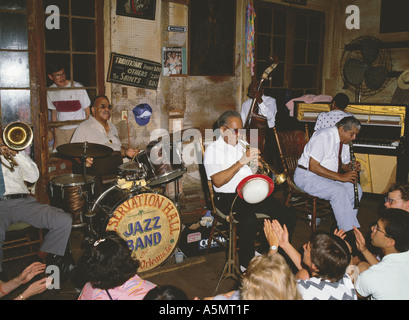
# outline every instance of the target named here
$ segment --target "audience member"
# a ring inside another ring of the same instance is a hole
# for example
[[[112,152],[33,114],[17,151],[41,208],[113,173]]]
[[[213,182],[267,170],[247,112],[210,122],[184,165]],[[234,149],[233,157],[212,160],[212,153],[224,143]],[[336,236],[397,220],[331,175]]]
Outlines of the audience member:
[[[105,237],[95,242],[84,254],[79,263],[79,270],[88,281],[83,288],[78,299],[81,300],[142,300],[149,291],[155,287],[154,283],[141,279],[136,273],[140,263],[131,257],[131,251],[128,247],[126,241],[121,238],[114,232],[107,232]]]
[[[47,91],[48,109],[51,110],[51,119],[53,122],[58,121],[83,120],[88,118],[90,114],[90,100],[86,90],[84,89],[82,84],[67,79],[64,66],[57,64],[50,64],[48,72],[48,78],[54,82]],[[60,145],[69,143],[74,132],[78,126],[77,124],[60,126],[55,128],[55,133],[54,148]]]
[[[391,186],[388,191],[388,195],[385,203],[385,207],[388,208],[395,208],[404,210],[409,212],[409,184],[407,183],[397,182],[392,185]]]
[[[31,280],[37,275],[42,273],[45,271],[46,265],[42,263],[38,262],[34,262],[27,267],[16,277],[6,282],[0,281],[0,298],[9,295],[13,291],[18,288],[22,285],[27,283]],[[45,276],[29,285],[22,293],[17,296],[14,300],[26,300],[33,296],[41,293],[45,291],[47,287],[46,283],[47,279]]]
[[[182,290],[174,286],[160,286],[162,287],[157,286],[148,292],[145,296],[143,300],[188,300],[187,297],[186,293]]]
[[[337,122],[338,122],[345,117],[349,116],[353,116],[353,114],[344,111],[349,104],[349,100],[348,96],[343,93],[339,93],[331,100],[330,111],[328,112],[323,112],[319,113],[316,122],[314,129],[315,131],[324,128],[331,127],[335,126]]]
[[[223,294],[218,295],[212,298],[207,298],[204,300],[301,300],[302,298],[297,289],[297,283],[294,275],[283,257],[275,250],[273,254],[271,249],[269,253],[256,256],[251,260],[246,271],[243,276],[240,289]]]
[[[355,286],[358,295],[362,297],[368,297],[374,300],[394,300],[409,299],[409,216],[405,210],[392,208],[384,210],[377,222],[372,228],[371,239],[373,246],[381,249],[383,256],[382,260],[379,262],[366,247],[364,238],[361,232],[355,228],[358,250],[360,250],[371,266],[367,270],[362,272],[356,279]]]
[[[352,281],[345,272],[351,261],[351,254],[345,241],[337,235],[319,231],[312,234],[308,243],[303,246],[304,250],[303,257],[290,243],[288,239],[288,231],[285,224],[283,228],[277,220],[270,221],[265,220],[265,232],[268,233],[276,232],[279,240],[279,245],[285,252],[299,270],[296,276],[298,280],[297,287],[304,300],[356,300],[357,296]],[[307,268],[303,268],[303,263]]]

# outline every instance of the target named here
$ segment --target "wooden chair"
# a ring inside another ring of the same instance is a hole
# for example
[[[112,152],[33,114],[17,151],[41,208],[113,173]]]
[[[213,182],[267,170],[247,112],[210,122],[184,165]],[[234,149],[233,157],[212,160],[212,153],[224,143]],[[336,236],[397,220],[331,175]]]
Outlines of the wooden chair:
[[[285,202],[285,206],[294,208],[300,218],[306,220],[310,223],[312,232],[314,232],[316,228],[316,218],[321,218],[332,214],[332,210],[329,201],[324,200],[317,197],[312,196],[298,188],[293,181],[294,172],[298,164],[298,160],[302,154],[305,146],[309,139],[307,128],[305,132],[298,130],[278,132],[274,126],[273,130],[276,138],[282,164],[287,175],[287,194]],[[291,200],[295,198],[299,198],[301,200],[293,201]]]
[[[6,233],[6,237],[5,241],[3,245],[3,263],[36,255],[39,247],[42,244],[43,238],[42,230],[35,228],[28,224],[23,222],[18,222],[10,225]]]
[[[27,223],[23,222],[17,222],[9,225],[9,226],[6,232],[5,239],[2,249],[3,249],[3,258],[2,262],[12,261],[36,255],[39,247],[40,247],[43,241],[43,230],[34,227]],[[31,195],[34,196],[36,184],[31,185],[27,185]]]

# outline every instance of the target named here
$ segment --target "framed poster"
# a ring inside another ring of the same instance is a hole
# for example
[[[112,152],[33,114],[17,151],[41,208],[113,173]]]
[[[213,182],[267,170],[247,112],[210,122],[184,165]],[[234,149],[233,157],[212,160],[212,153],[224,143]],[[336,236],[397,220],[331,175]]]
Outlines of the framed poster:
[[[118,15],[127,16],[131,17],[144,19],[155,20],[156,2],[158,0],[117,0],[117,5],[116,14]]]

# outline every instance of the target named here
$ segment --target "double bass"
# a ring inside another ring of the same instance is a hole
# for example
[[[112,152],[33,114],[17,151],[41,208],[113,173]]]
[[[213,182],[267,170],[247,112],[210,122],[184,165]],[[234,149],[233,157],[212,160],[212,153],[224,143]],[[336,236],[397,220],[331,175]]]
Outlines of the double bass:
[[[250,129],[257,129],[258,131],[257,140],[258,144],[258,148],[261,152],[261,156],[264,157],[264,152],[266,132],[268,128],[267,118],[264,116],[259,114],[256,109],[258,109],[257,98],[253,97],[252,103],[249,110],[245,121],[243,127],[246,131],[247,142],[250,143]],[[262,91],[262,86],[265,80],[269,78],[272,72],[278,65],[278,57],[274,55],[268,58],[268,60],[271,64],[263,73],[261,78],[258,84],[257,91],[258,92]]]

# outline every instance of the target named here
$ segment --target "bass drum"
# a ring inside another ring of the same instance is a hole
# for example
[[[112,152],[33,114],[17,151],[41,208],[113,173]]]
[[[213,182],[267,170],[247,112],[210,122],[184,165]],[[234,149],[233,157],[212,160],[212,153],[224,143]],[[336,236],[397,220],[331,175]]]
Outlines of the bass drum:
[[[132,252],[132,257],[140,262],[140,266],[137,272],[144,272],[159,266],[167,260],[173,253],[177,247],[181,233],[181,217],[179,211],[175,205],[168,197],[155,193],[133,193],[127,189],[120,189],[115,185],[104,192],[97,200],[93,206],[92,210],[95,214],[93,221],[93,229],[102,239],[106,231],[114,231],[127,242],[129,248]]]

